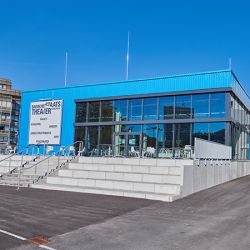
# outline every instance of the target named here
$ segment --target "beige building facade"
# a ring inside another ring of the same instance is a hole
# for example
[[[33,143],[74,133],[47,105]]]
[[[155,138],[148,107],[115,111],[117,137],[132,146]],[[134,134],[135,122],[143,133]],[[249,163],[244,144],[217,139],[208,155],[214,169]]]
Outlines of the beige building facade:
[[[8,153],[9,149],[14,149],[18,143],[18,136],[19,120],[20,110],[21,92],[12,88],[12,84],[11,80],[0,78],[0,154]]]

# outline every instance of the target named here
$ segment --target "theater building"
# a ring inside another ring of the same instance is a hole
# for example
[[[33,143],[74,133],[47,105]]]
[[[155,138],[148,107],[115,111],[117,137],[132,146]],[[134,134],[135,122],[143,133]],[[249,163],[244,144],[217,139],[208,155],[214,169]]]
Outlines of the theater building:
[[[250,99],[244,88],[231,70],[218,71],[170,76],[154,78],[95,84],[83,84],[79,86],[72,86],[59,88],[25,91],[22,94],[19,142],[19,151],[30,144],[37,145],[41,148],[44,144],[54,146],[55,151],[61,147],[71,145],[78,141],[84,141],[84,154],[88,156],[171,158],[183,158],[193,156],[186,153],[194,146],[195,137],[232,146],[232,154],[234,159],[248,159],[250,112]]]

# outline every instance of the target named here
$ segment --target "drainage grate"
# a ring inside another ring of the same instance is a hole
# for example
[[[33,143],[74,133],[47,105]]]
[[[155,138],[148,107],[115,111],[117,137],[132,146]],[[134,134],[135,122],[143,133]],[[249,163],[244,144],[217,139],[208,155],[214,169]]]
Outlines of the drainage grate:
[[[50,242],[50,240],[46,237],[42,236],[38,236],[30,239],[27,239],[27,242],[33,244],[39,245],[42,244],[46,244]]]

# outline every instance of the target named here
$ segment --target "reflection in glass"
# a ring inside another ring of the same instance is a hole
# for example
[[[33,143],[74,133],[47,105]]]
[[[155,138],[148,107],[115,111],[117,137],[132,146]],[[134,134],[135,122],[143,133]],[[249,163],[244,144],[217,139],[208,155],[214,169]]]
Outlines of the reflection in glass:
[[[123,121],[127,120],[127,100],[115,100],[114,103],[114,121]]]
[[[208,118],[209,116],[209,95],[207,94],[196,94],[198,95],[193,95],[193,118]]]
[[[157,98],[145,98],[143,104],[143,108],[144,120],[156,120],[157,118]]]
[[[142,147],[142,156],[145,157],[155,157],[156,155],[156,147],[157,129],[157,124],[148,124],[143,126],[143,130]]]
[[[174,142],[175,147],[180,148],[184,148],[186,144],[187,145],[190,145],[190,128],[191,124],[189,123],[178,123],[180,124],[175,124],[175,144]]]
[[[118,132],[134,132],[141,133],[142,127],[141,125],[132,125],[129,124],[125,125],[121,125],[121,131],[115,131]]]
[[[225,123],[223,122],[212,122],[214,123],[210,123],[210,140],[215,142],[225,144]]]
[[[75,121],[78,122],[86,122],[87,105],[87,103],[86,102],[82,102],[80,103],[76,103],[76,116]]]
[[[100,143],[99,148],[101,157],[102,156],[111,156],[112,154],[112,146],[113,130],[113,126],[101,126],[100,129]]]
[[[75,127],[75,137],[74,141],[81,141],[85,142],[85,127],[77,127],[79,126]]]
[[[225,93],[212,93],[210,96],[210,117],[213,118],[224,118],[225,116]]]
[[[100,105],[99,101],[94,101],[96,102],[89,102],[89,106],[88,121],[91,122],[95,122],[99,121],[99,113]]]
[[[114,140],[114,156],[118,157],[119,156],[126,156],[126,136],[121,134],[117,134],[119,135],[115,135]]]
[[[184,95],[182,96],[176,96],[175,101],[175,117],[178,119],[186,119],[191,118],[191,96],[189,95]]]
[[[112,121],[113,119],[113,101],[111,100],[107,100],[109,101],[102,101],[101,104],[101,121]]]
[[[128,112],[129,116],[129,120],[141,120],[142,118],[142,99],[130,99],[129,102],[129,107]]]
[[[172,152],[173,144],[173,124],[159,124],[158,127],[158,157],[163,158],[173,158],[173,150]]]
[[[200,138],[206,140],[208,140],[209,128],[208,129],[209,124],[207,123],[194,123],[193,126],[192,143],[193,146],[194,144],[194,139],[195,137]]]
[[[159,119],[162,120],[169,119],[173,119],[174,109],[174,97],[172,96],[168,96],[170,97],[160,97],[159,100]]]
[[[98,148],[97,150],[98,142],[98,126],[90,126],[92,127],[88,127],[87,129],[86,144],[89,155],[93,156],[98,155]]]
[[[101,126],[100,129],[100,144],[102,144],[111,145],[112,143],[113,127],[114,126]]]
[[[127,146],[128,156],[131,157],[140,157],[140,134],[128,134],[127,142]]]

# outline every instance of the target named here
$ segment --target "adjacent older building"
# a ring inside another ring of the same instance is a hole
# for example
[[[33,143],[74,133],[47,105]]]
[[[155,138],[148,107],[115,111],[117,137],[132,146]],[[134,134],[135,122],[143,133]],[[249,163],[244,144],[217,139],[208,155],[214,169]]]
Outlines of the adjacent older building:
[[[17,145],[18,135],[19,120],[21,95],[20,91],[12,89],[12,83],[10,80],[6,79],[0,78],[0,153],[6,153],[7,150],[11,147],[12,149]]]

